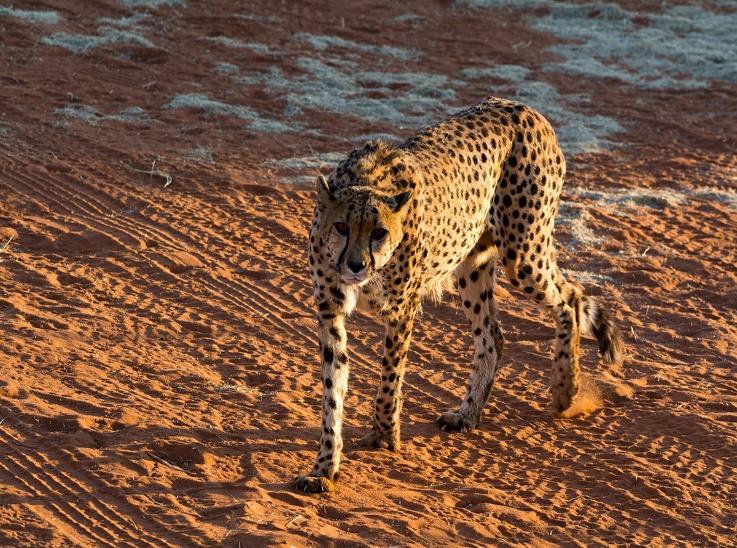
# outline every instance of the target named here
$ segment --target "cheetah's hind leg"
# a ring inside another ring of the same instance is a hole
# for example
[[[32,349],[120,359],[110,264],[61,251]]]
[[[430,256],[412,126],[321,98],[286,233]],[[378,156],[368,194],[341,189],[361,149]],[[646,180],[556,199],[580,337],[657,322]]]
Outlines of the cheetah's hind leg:
[[[503,346],[503,338],[498,322],[494,294],[496,263],[496,249],[489,246],[488,239],[482,238],[472,253],[460,266],[457,271],[458,286],[464,311],[472,327],[475,347],[474,365],[467,391],[457,412],[449,411],[442,414],[438,420],[442,430],[453,431],[465,431],[474,429],[477,425],[484,407],[489,398],[494,382]]]

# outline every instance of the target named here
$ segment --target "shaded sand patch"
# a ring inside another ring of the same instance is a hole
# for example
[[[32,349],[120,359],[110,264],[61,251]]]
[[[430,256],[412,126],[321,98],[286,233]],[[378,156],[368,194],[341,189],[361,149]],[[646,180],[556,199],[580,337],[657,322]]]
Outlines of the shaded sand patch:
[[[549,13],[541,17],[530,17],[531,26],[535,29],[575,43],[555,45],[550,50],[563,57],[564,61],[547,65],[546,70],[568,73],[595,79],[611,78],[634,86],[651,89],[686,88],[699,88],[707,86],[709,81],[718,80],[737,82],[737,40],[737,18],[734,12],[737,8],[737,3],[730,1],[720,3],[720,10],[703,6],[662,4],[658,9],[644,13],[631,11],[613,3],[595,3],[573,4],[558,1],[524,0],[520,2],[508,0],[466,0],[469,5],[480,8],[544,9]]]
[[[365,55],[404,61],[416,57],[416,53],[410,50],[386,46],[374,46],[331,36],[298,33],[293,40],[312,46],[317,54],[311,57],[304,55],[295,58],[294,65],[303,74],[288,74],[274,66],[267,71],[240,74],[237,79],[240,83],[250,86],[266,86],[271,92],[285,96],[287,101],[285,116],[301,116],[304,108],[361,118],[369,122],[378,122],[406,127],[419,127],[437,118],[437,112],[446,113],[453,109],[447,105],[455,98],[452,81],[444,75],[407,70],[403,72],[385,72],[371,68],[386,64],[365,61]],[[232,67],[219,65],[218,71],[236,73]]]
[[[601,238],[592,227],[593,219],[591,209],[624,219],[640,214],[645,211],[657,212],[682,207],[694,208],[696,200],[703,203],[714,202],[724,205],[731,209],[737,209],[737,192],[731,189],[706,186],[692,189],[684,188],[677,189],[669,188],[625,188],[608,185],[605,190],[596,190],[580,186],[564,186],[564,194],[570,194],[571,198],[561,200],[559,212],[555,222],[557,227],[563,228],[570,237],[570,243],[578,247],[596,245],[601,242]]]
[[[232,105],[219,101],[211,99],[206,94],[194,93],[177,95],[167,104],[161,108],[169,109],[192,108],[203,112],[208,115],[230,116],[249,121],[248,128],[255,131],[279,133],[299,130],[299,125],[290,126],[279,121],[264,118],[256,111],[247,107],[238,105]]]
[[[268,163],[277,165],[285,169],[302,170],[321,170],[334,165],[345,157],[344,153],[334,152],[320,154],[311,156],[297,157],[280,160],[276,160],[268,161]]]
[[[182,7],[186,6],[186,2],[183,0],[119,0],[122,5],[129,7],[145,7],[149,8],[170,7]]]
[[[98,20],[99,24],[116,27],[124,27],[139,28],[141,23],[149,22],[151,18],[150,14],[136,13],[129,16],[122,16],[117,18],[103,17]]]
[[[64,121],[72,119],[76,119],[81,120],[91,125],[95,126],[104,121],[114,121],[135,124],[150,124],[152,120],[143,108],[137,107],[126,107],[116,114],[102,114],[94,107],[87,105],[69,105],[54,110],[55,114],[61,117]]]
[[[184,158],[197,161],[206,162],[213,162],[213,150],[209,147],[200,145],[189,150],[184,152]]]
[[[61,16],[55,11],[24,10],[11,8],[13,7],[0,6],[0,17],[11,17],[19,19],[29,23],[56,24],[62,21]]]
[[[417,52],[407,49],[388,46],[378,46],[359,43],[334,36],[318,35],[307,33],[298,33],[294,38],[295,40],[309,44],[315,49],[319,51],[323,51],[334,48],[358,52],[363,54],[367,54],[393,57],[402,60],[407,60],[418,56]]]
[[[241,71],[238,66],[231,63],[219,62],[214,64],[216,72],[223,74],[237,74]]]
[[[295,175],[282,178],[284,182],[305,185],[310,185],[314,183],[319,173],[325,174],[332,170],[337,163],[344,159],[345,154],[340,152],[328,152],[324,153],[307,156],[289,158],[281,160],[268,160],[263,164],[266,166],[275,166],[280,169],[296,172]]]
[[[597,114],[588,114],[575,107],[591,105],[591,99],[585,94],[573,94],[561,95],[554,86],[531,77],[529,68],[518,65],[503,65],[498,67],[464,69],[461,74],[473,80],[484,80],[491,77],[502,82],[494,86],[494,94],[518,100],[538,110],[550,121],[565,153],[574,154],[585,152],[601,152],[617,146],[614,137],[624,131],[623,126],[614,118]]]
[[[223,36],[218,36],[216,37],[208,37],[207,40],[220,45],[235,49],[248,49],[257,53],[265,54],[270,53],[270,48],[264,44],[251,42],[243,42],[239,40]]]
[[[273,70],[266,74],[256,75],[253,83],[263,83],[272,91],[285,94],[290,112],[301,113],[305,108],[342,114],[363,119],[367,121],[395,124],[400,128],[420,127],[437,118],[437,111],[448,112],[448,105],[455,97],[449,78],[443,75],[420,72],[410,72],[392,73],[362,70],[360,64],[341,58],[335,57],[328,63],[316,58],[300,57],[294,63],[305,75],[288,76],[281,71]]]
[[[115,44],[126,44],[151,48],[156,47],[153,43],[143,36],[134,32],[108,27],[99,27],[97,35],[72,34],[64,32],[60,32],[41,38],[41,43],[66,49],[76,54],[82,54],[87,53],[96,48],[101,46]]]
[[[737,18],[734,13],[718,13],[700,6],[663,6],[658,13],[636,14],[614,4],[574,6],[557,3],[551,9],[551,14],[535,22],[534,27],[574,41],[578,44],[556,46],[551,49],[566,59],[563,63],[550,65],[548,69],[597,78],[614,78],[642,88],[689,88],[704,87],[712,80],[737,81],[737,67],[734,61],[737,57]]]

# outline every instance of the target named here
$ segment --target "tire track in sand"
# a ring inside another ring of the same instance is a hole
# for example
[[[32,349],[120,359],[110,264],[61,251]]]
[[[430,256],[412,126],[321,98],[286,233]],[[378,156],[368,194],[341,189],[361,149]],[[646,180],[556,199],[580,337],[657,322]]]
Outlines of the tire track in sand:
[[[7,429],[0,429],[0,445],[6,458],[0,462],[0,469],[6,472],[9,484],[19,484],[36,498],[47,503],[67,521],[69,525],[80,530],[96,544],[115,546],[140,546],[144,544],[150,546],[173,546],[191,543],[191,538],[176,535],[170,523],[159,523],[132,505],[113,494],[118,488],[80,468],[73,453],[67,450],[57,449],[47,443],[47,439],[33,432],[25,432],[32,444],[10,434]],[[73,467],[74,477],[51,460],[52,455],[56,462],[64,462]],[[43,450],[24,451],[22,447],[41,446]]]

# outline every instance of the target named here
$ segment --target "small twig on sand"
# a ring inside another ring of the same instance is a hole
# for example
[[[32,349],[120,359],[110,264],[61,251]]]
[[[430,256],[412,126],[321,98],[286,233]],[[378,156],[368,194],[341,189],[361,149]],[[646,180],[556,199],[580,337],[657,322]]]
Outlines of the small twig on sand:
[[[12,241],[14,237],[12,234],[2,247],[0,247],[0,252],[3,252],[9,246]]]
[[[285,527],[287,528],[291,525],[297,520],[301,518],[303,519],[301,520],[305,520],[304,516],[303,516],[300,514],[298,514],[287,523],[286,523]]]
[[[149,451],[147,454],[156,461],[181,471],[187,473],[187,470],[173,463],[168,461],[161,457]]]
[[[513,49],[515,53],[518,52],[519,49],[523,49],[528,47],[532,44],[532,40],[527,40],[529,41],[522,41],[512,45],[512,49]]]
[[[154,169],[156,160],[154,160],[150,170],[142,170],[134,168],[124,163],[123,165],[132,171],[139,173],[147,174],[150,176],[156,176],[165,179],[164,188],[168,187],[173,181],[173,177],[167,173],[157,169]]]

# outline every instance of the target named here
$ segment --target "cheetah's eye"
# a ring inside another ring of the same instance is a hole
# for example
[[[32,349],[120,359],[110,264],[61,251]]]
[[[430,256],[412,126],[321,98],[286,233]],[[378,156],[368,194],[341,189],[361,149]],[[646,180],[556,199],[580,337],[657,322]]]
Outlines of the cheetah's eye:
[[[334,226],[337,232],[342,236],[347,236],[349,232],[349,227],[346,223],[342,222],[337,222]]]
[[[372,231],[371,235],[371,239],[375,241],[381,241],[387,236],[388,232],[386,229],[381,228],[377,228]]]

